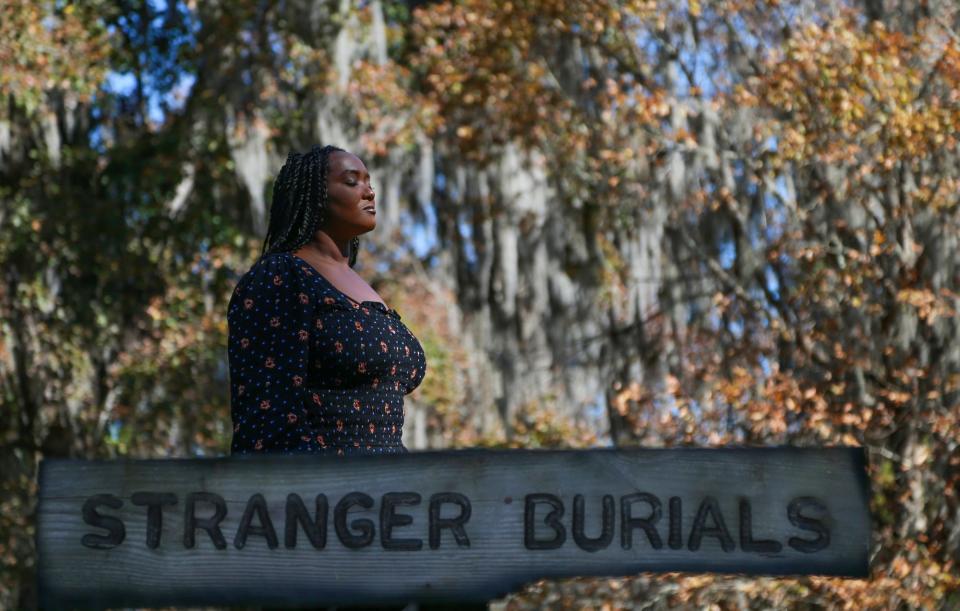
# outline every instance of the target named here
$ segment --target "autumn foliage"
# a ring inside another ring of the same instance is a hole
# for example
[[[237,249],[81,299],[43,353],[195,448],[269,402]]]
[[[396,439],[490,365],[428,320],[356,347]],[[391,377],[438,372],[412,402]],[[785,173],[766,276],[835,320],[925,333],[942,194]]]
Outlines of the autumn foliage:
[[[407,407],[423,420],[427,447],[511,447],[856,445],[868,450],[874,532],[870,579],[720,577],[676,574],[539,582],[505,599],[507,608],[737,608],[949,609],[960,606],[960,400],[960,12],[945,3],[747,0],[669,2],[662,0],[364,2],[342,14],[325,2],[6,2],[0,10],[0,263],[0,567],[0,607],[30,606],[37,462],[43,457],[160,457],[224,455],[230,438],[225,372],[226,299],[257,251],[271,172],[284,152],[341,133],[372,166],[395,172],[399,205],[415,219],[435,218],[436,247],[425,257],[411,253],[399,228],[367,244],[365,273],[424,343],[429,376]],[[581,339],[603,387],[599,409],[565,403],[564,377],[577,366],[577,353],[545,360],[555,382],[537,399],[497,408],[482,391],[495,371],[534,371],[526,344],[537,327],[561,328],[558,341]],[[511,175],[546,176],[552,198],[541,216],[487,183]],[[518,309],[536,301],[535,282],[552,282],[547,305],[531,314],[494,317],[504,268],[515,273]],[[545,241],[561,270],[531,267]],[[581,311],[564,313],[557,297],[568,284]],[[498,352],[477,348],[476,328],[496,339]],[[502,242],[516,245],[515,261],[504,263],[495,251]],[[517,150],[530,155],[534,169],[507,164]],[[545,238],[536,231],[549,221],[566,224]],[[122,92],[110,78],[120,73],[134,84]],[[496,241],[519,226],[516,242]],[[459,252],[473,243],[475,262]]]

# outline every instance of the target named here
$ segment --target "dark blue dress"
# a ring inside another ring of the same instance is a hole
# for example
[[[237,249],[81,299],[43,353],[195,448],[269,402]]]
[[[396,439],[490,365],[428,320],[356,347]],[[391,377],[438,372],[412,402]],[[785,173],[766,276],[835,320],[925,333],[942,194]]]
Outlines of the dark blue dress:
[[[262,256],[239,281],[228,305],[228,341],[233,429],[232,455],[262,452],[331,454],[336,455],[406,453],[401,440],[404,396],[420,386],[427,370],[423,347],[402,322],[399,313],[375,301],[354,302],[305,261],[290,253],[275,253]]]

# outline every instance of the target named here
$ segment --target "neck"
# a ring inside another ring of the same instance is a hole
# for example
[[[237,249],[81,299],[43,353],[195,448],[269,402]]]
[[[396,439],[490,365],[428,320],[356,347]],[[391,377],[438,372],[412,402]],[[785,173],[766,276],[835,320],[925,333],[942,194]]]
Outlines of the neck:
[[[349,238],[334,238],[322,230],[317,231],[312,240],[299,249],[296,254],[306,253],[316,259],[321,259],[338,265],[349,266]]]

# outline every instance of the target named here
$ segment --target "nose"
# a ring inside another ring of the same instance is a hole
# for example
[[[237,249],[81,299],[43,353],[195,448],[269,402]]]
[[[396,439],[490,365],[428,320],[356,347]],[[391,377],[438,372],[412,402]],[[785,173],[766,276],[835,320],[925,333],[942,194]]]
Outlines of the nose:
[[[364,195],[364,199],[373,200],[375,196],[374,190],[373,190],[372,186],[368,186],[368,188]]]

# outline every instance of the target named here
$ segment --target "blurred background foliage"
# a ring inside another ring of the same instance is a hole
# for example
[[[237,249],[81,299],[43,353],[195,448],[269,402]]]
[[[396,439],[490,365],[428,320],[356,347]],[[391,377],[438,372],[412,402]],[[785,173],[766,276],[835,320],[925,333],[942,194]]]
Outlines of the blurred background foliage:
[[[406,403],[408,448],[785,445],[859,445],[868,450],[875,537],[869,580],[744,578],[679,574],[537,582],[499,602],[510,608],[954,608],[958,607],[960,375],[957,134],[960,123],[960,20],[956,3],[939,0],[510,1],[188,0],[9,0],[0,5],[0,270],[0,608],[32,608],[37,465],[41,458],[225,456],[230,445],[225,309],[233,285],[260,252],[272,178],[289,151],[329,142],[355,151],[371,169],[384,213],[376,231],[365,236],[358,270],[407,321],[428,352],[429,375]]]

